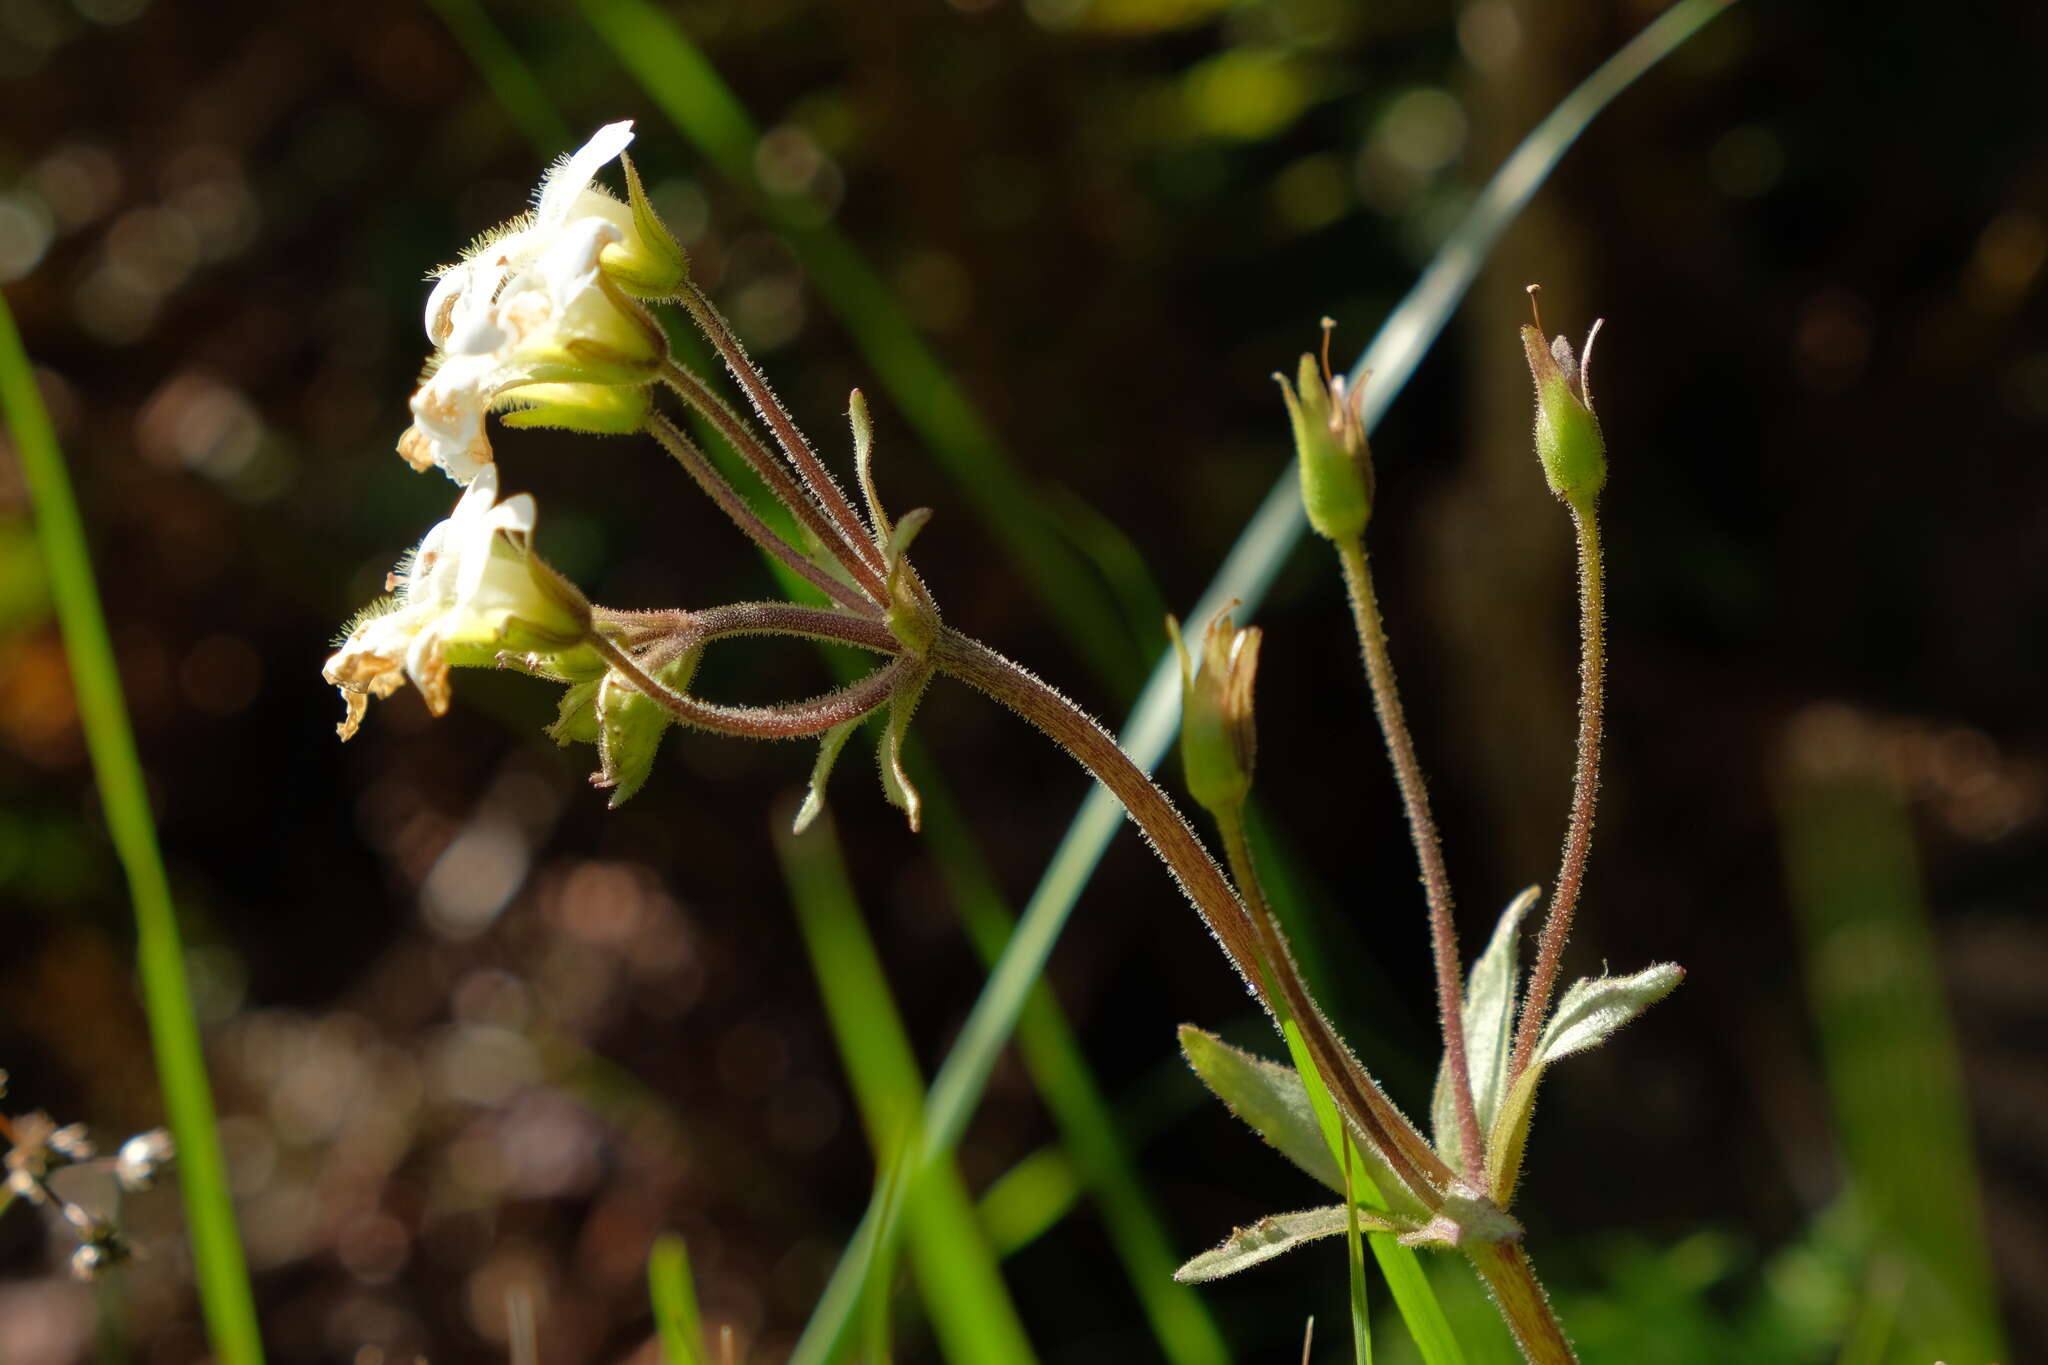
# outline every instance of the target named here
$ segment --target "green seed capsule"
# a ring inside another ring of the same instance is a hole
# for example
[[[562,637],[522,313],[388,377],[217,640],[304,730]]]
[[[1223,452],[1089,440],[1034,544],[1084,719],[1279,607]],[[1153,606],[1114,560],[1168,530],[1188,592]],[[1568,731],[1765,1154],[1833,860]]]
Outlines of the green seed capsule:
[[[1352,540],[1362,535],[1370,516],[1373,491],[1373,473],[1369,448],[1358,413],[1358,393],[1347,392],[1342,376],[1328,379],[1313,356],[1302,356],[1296,386],[1290,388],[1284,376],[1275,375],[1282,388],[1294,433],[1303,504],[1311,525],[1320,535],[1333,540]]]
[[[1547,340],[1539,325],[1524,325],[1520,332],[1536,389],[1535,446],[1548,483],[1554,493],[1575,505],[1586,505],[1596,498],[1607,478],[1607,463],[1604,439],[1590,396],[1588,369],[1593,341],[1600,327],[1597,322],[1587,340],[1583,355],[1575,357],[1570,343],[1562,336]]]

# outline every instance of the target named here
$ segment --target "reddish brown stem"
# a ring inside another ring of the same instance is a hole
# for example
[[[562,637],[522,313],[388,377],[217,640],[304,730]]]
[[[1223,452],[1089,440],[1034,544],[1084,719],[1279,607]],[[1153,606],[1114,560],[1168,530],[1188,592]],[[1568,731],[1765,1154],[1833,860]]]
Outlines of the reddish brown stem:
[[[607,663],[642,693],[658,702],[683,724],[727,735],[761,739],[787,739],[817,735],[877,710],[889,701],[906,671],[906,661],[898,657],[856,683],[808,701],[769,707],[733,707],[704,702],[675,692],[650,676],[630,654],[598,633],[591,642]]]
[[[710,497],[750,539],[834,600],[856,612],[875,612],[877,603],[831,575],[770,528],[737,494],[696,445],[667,418],[657,414],[648,417],[647,428]]]
[[[693,280],[685,279],[679,297],[699,328],[716,349],[769,428],[800,479],[807,485],[825,515],[841,530],[844,541],[878,574],[884,571],[881,553],[869,538],[868,531],[843,494],[720,313]]]
[[[1484,1163],[1484,1140],[1479,1130],[1471,1083],[1463,1017],[1462,968],[1456,940],[1451,889],[1425,782],[1407,723],[1362,539],[1336,543],[1354,615],[1377,718],[1392,762],[1422,874],[1428,908],[1439,1014],[1455,1108],[1460,1165],[1467,1176],[1478,1180]]]
[[[710,643],[719,639],[751,635],[779,635],[842,643],[886,654],[901,654],[902,646],[882,622],[845,612],[776,601],[764,601],[722,605],[701,610],[654,613],[621,612],[599,607],[593,609],[593,618],[603,625],[620,624],[630,629],[634,644],[660,639],[679,639],[687,646]]]
[[[1595,507],[1570,503],[1578,544],[1581,633],[1581,699],[1574,789],[1560,869],[1519,1022],[1509,1080],[1511,1084],[1531,1064],[1555,987],[1562,956],[1583,884],[1590,850],[1598,788],[1604,714],[1604,560]]]
[[[1270,937],[1253,920],[1232,885],[1169,798],[1098,723],[1035,675],[989,648],[950,629],[940,629],[929,656],[931,664],[981,690],[1045,731],[1116,797],[1181,886],[1238,971],[1263,996],[1267,985],[1259,966],[1263,955],[1271,961],[1275,982],[1326,1083],[1353,1128],[1378,1148],[1420,1201],[1433,1208],[1453,1173],[1399,1112],[1337,1036],[1308,991],[1274,927]]]
[[[663,379],[686,403],[713,425],[769,489],[770,494],[796,517],[818,541],[876,601],[888,600],[882,576],[870,562],[865,535],[849,545],[847,533],[827,517],[737,412],[694,374],[670,360],[663,371]]]
[[[1466,1253],[1488,1290],[1529,1365],[1576,1365],[1577,1357],[1522,1247],[1517,1243],[1498,1243],[1468,1247]]]

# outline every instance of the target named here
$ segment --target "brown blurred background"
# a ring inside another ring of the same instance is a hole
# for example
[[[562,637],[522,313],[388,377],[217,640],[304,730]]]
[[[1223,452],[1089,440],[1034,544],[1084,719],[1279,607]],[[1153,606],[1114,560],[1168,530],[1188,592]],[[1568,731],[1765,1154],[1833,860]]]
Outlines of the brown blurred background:
[[[868,1155],[775,867],[770,830],[811,763],[799,748],[673,735],[647,791],[615,814],[584,783],[593,755],[550,745],[551,689],[510,676],[459,675],[453,714],[432,722],[408,691],[343,749],[319,666],[334,631],[455,495],[392,454],[421,355],[422,275],[524,203],[543,158],[432,6],[0,0],[0,282],[38,364],[77,480],[194,957],[267,1336],[277,1361],[502,1360],[506,1287],[535,1295],[548,1365],[649,1356],[641,1271],[656,1230],[687,1233],[708,1307],[767,1361],[787,1349],[870,1191]],[[1662,1249],[1708,1236],[1718,1265],[1697,1300],[1738,1318],[1837,1204],[1845,1150],[1823,1067],[1828,970],[1811,962],[1785,853],[1814,792],[1843,779],[1882,793],[1869,856],[1920,864],[1902,893],[1951,1005],[2012,1360],[2048,1354],[2048,1083],[2043,1061],[2048,492],[2048,129],[2041,6],[1840,10],[1799,1],[1738,6],[1616,103],[1536,198],[1380,431],[1374,552],[1472,946],[1515,889],[1551,876],[1569,779],[1574,647],[1568,529],[1529,457],[1522,284],[1541,280],[1549,324],[1574,335],[1606,317],[1593,383],[1611,446],[1612,689],[1605,805],[1573,964],[1683,962],[1687,985],[1610,1049],[1559,1072],[1537,1127],[1523,1207],[1557,1288],[1595,1305]],[[562,151],[607,120],[639,119],[634,155],[711,288],[819,443],[842,461],[845,392],[867,390],[890,505],[937,509],[919,561],[948,616],[1116,720],[1162,641],[1161,610],[1186,610],[1289,455],[1272,381],[1330,313],[1354,356],[1508,148],[1659,6],[1284,0],[761,0],[668,6],[765,129],[757,180],[814,199],[884,277],[1090,562],[1126,636],[1109,660],[1083,661],[918,442],[756,205],[667,124],[574,5],[488,6],[561,121]],[[0,449],[0,1039],[15,1108],[39,1107],[113,1135],[158,1121],[119,871],[108,855],[17,471]],[[1297,865],[1331,1007],[1410,1111],[1425,1109],[1433,1028],[1419,898],[1328,555],[1304,545],[1263,609],[1261,798]],[[1186,1251],[1310,1193],[1177,1070],[1175,1023],[1250,1029],[1249,1004],[1161,872],[1125,833],[1081,904],[1052,972],[1104,1086],[1146,1114],[1142,1164]],[[761,564],[647,442],[514,434],[497,442],[508,484],[541,497],[540,549],[605,604],[698,606],[772,593]],[[841,837],[927,1070],[942,1057],[981,977],[932,862],[851,753],[832,791]],[[1036,734],[954,687],[938,688],[918,727],[1004,888],[1021,904],[1085,787]],[[1147,1359],[1152,1348],[1098,1226],[1083,1209],[1008,1263],[1011,1287],[1048,1360]],[[32,1212],[0,1219],[0,1359],[84,1360],[102,1329]],[[1308,1311],[1343,1320],[1335,1255],[1205,1291],[1244,1359],[1284,1356]],[[168,1365],[204,1354],[167,1195],[139,1208],[151,1257],[130,1280],[129,1352]],[[1005,1065],[961,1154],[977,1189],[1052,1136],[1025,1076]],[[819,690],[819,663],[797,647],[732,646],[706,666],[706,695],[772,701]]]

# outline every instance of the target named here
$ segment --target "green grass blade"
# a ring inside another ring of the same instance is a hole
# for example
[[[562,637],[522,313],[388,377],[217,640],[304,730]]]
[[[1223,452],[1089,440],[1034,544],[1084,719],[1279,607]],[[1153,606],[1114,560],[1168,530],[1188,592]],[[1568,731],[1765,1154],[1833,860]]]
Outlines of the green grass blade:
[[[1465,1365],[1466,1356],[1413,1248],[1401,1245],[1396,1237],[1382,1233],[1366,1237],[1398,1311],[1426,1365]],[[1333,1153],[1340,1156],[1349,1185],[1350,1173],[1361,1164],[1296,1025],[1286,1019],[1283,1031],[1294,1067],[1301,1078]],[[1363,1316],[1363,1281],[1353,1291],[1354,1339],[1362,1356],[1370,1356],[1369,1323]],[[1361,1186],[1347,1190],[1347,1199],[1364,1207],[1383,1210],[1388,1206],[1369,1178]]]
[[[1042,606],[1101,677],[1124,693],[1138,682],[1143,667],[1117,610],[1094,572],[1058,533],[1050,513],[874,269],[803,200],[759,195],[752,162],[759,132],[728,86],[672,17],[645,0],[583,0],[582,11],[593,28],[681,133],[726,176],[756,194],[763,209],[872,368],[880,383],[1037,594]]]
[[[1352,1147],[1348,1142],[1344,1145],[1347,1225],[1346,1235],[1349,1300],[1355,1365],[1372,1365],[1373,1357],[1369,1303],[1363,1263],[1363,1239],[1360,1228],[1357,1201],[1352,1197],[1353,1181]]]
[[[493,97],[530,144],[550,158],[577,145],[574,134],[527,64],[475,0],[429,0],[490,89]]]
[[[649,1253],[648,1274],[650,1298],[666,1365],[707,1365],[701,1318],[685,1241],[678,1235],[671,1233],[658,1237]]]
[[[89,556],[85,534],[56,437],[11,313],[0,297],[0,399],[31,500],[84,731],[112,842],[125,871],[136,920],[138,965],[167,1117],[178,1147],[178,1173],[188,1218],[198,1288],[215,1357],[224,1365],[261,1365],[263,1352],[247,1267],[233,1211],[200,1033],[185,972],[184,953],[154,821]]]
[[[1868,1236],[1869,1288],[1844,1358],[1998,1360],[2006,1358],[1980,1208],[1981,1197],[1958,1058],[1925,904],[1912,827],[1902,800],[1876,772],[1800,774],[1787,780],[1781,799],[1785,856],[1805,947],[1807,981],[1850,1192]]]
[[[1219,1365],[1230,1358],[1224,1340],[1199,1293],[1172,1278],[1180,1259],[1154,1207],[1078,1042],[1049,987],[1041,980],[1030,991],[1018,1021],[1017,1042],[1023,1061],[1060,1130],[1065,1149],[1093,1199],[1165,1357],[1175,1365]],[[926,831],[972,942],[987,962],[999,961],[1017,923],[994,880],[940,788],[921,773],[917,781],[926,792]]]
[[[880,1166],[892,1168],[901,1152],[916,1149],[924,1084],[873,944],[852,893],[828,820],[821,820],[802,838],[778,829],[778,854],[842,1057]],[[921,1296],[948,1358],[958,1362],[1025,1365],[1035,1359],[956,1166],[949,1158],[909,1166],[904,1178],[902,1222]],[[816,1341],[807,1333],[794,1358],[805,1358],[805,1342],[827,1359],[840,1334]],[[887,1265],[887,1258],[870,1250],[869,1263]],[[886,1228],[873,1239],[886,1243]]]

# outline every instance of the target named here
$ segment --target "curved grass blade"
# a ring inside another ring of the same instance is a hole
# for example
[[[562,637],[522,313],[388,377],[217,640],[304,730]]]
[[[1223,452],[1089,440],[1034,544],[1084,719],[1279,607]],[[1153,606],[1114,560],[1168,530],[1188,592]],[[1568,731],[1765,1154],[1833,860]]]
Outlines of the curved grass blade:
[[[187,1212],[199,1294],[215,1356],[224,1365],[262,1365],[263,1351],[246,1263],[235,1218],[174,906],[83,529],[60,449],[11,313],[0,298],[0,400],[30,496],[84,731],[112,843],[124,868],[136,920],[138,965],[167,1118],[177,1143],[179,1180]]]
[[[801,839],[778,827],[777,851],[841,1055],[880,1167],[895,1170],[897,1153],[917,1150],[922,1078],[876,951],[851,890],[829,821],[821,821]],[[901,1219],[921,1297],[949,1359],[999,1365],[1029,1365],[1035,1358],[956,1167],[949,1157],[938,1162],[902,1163],[900,1202]],[[884,1218],[872,1232],[871,1264],[885,1266],[890,1230]],[[863,1284],[863,1294],[886,1293],[886,1287]]]
[[[535,76],[502,32],[492,23],[477,0],[429,0],[490,89],[493,97],[529,143],[549,156],[578,144],[576,137]]]

